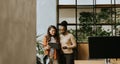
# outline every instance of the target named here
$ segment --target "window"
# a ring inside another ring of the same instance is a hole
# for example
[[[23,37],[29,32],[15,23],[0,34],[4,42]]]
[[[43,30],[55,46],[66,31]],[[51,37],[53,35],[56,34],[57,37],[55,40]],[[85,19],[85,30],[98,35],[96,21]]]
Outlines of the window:
[[[72,33],[73,33],[76,38],[78,44],[79,43],[84,42],[88,42],[87,38],[90,36],[119,36],[120,34],[120,7],[119,9],[120,5],[119,6],[120,2],[119,0],[68,0],[70,1],[66,0],[67,1],[63,0],[59,0],[58,3],[58,9],[57,7],[58,13],[57,24],[59,27],[60,22],[64,20],[68,21],[69,25],[68,23],[69,28],[71,26],[75,26],[68,30]]]

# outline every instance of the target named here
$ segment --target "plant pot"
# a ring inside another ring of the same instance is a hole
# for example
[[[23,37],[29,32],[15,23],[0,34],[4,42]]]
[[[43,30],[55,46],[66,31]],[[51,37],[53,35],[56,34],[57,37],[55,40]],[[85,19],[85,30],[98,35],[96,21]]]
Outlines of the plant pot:
[[[78,45],[78,60],[88,60],[89,58],[89,54],[88,43],[81,43],[79,44]]]

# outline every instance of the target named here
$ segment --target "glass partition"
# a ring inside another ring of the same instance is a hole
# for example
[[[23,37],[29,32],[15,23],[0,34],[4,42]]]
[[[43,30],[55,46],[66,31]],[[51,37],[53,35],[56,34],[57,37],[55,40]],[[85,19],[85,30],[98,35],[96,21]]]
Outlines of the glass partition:
[[[93,5],[93,0],[77,0],[77,5]]]
[[[108,25],[111,26],[111,29],[108,29],[112,32],[116,32],[115,28],[120,24],[120,9],[119,7],[120,5],[119,5],[115,3],[120,3],[120,1],[118,0],[68,0],[70,1],[66,0],[59,0],[59,6],[61,6],[61,4],[65,4],[65,5],[59,8],[59,13],[58,11],[59,17],[58,15],[59,21],[58,19],[58,24],[62,22],[61,21],[65,20],[68,21],[69,24],[71,24],[71,26],[76,26],[76,28],[77,30],[75,31],[82,32],[79,30],[84,29],[84,31],[86,27],[86,32],[90,27],[91,29],[91,30],[96,28],[96,31],[98,27],[100,29],[102,30],[103,28],[101,28],[104,26],[104,28],[106,27],[107,28],[108,26],[105,26],[103,25]],[[79,33],[76,32],[78,36],[75,37],[78,39],[79,39],[78,35],[79,37]],[[72,6],[67,4],[75,4]],[[112,35],[114,35],[117,33],[112,33]],[[95,28],[93,28],[94,26]],[[85,40],[87,40],[86,38]],[[79,41],[81,40],[77,40]],[[96,35],[97,37],[97,34]]]
[[[75,5],[75,1],[77,0],[59,0],[59,5]]]
[[[64,20],[68,21],[68,23],[76,23],[76,22],[75,18],[76,20],[75,15],[75,9],[60,9],[59,12],[59,23],[60,23]]]
[[[96,0],[96,4],[111,4],[111,0]],[[113,1],[114,0],[112,0],[112,1]]]
[[[116,0],[115,2],[116,4],[120,4],[120,0]]]
[[[77,44],[80,44],[86,42],[84,43],[88,43],[88,37],[91,36],[120,36],[120,0],[60,0],[58,1],[59,5],[58,3],[58,9],[56,10],[60,10],[58,12],[57,19],[58,17],[57,23],[58,21],[57,25],[59,26],[60,22],[64,20],[68,21],[69,24],[67,25],[69,26],[68,29],[76,38]],[[74,29],[73,27],[74,25]]]

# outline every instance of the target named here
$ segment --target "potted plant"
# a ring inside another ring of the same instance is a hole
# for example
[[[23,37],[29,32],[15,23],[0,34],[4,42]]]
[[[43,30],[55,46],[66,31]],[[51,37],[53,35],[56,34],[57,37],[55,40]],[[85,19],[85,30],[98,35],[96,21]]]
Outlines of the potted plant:
[[[80,14],[79,21],[80,23],[78,31],[79,31],[78,35],[80,39],[81,42],[86,41],[87,41],[87,36],[92,36],[91,32],[92,34],[92,27],[93,26],[89,25],[93,23],[93,13],[89,12],[81,12]]]
[[[41,39],[37,39],[42,36],[42,34],[37,36],[36,37],[36,53],[37,51],[36,56],[36,64],[42,64],[43,63],[44,51],[42,41]]]
[[[93,20],[94,16],[92,12],[81,12],[80,15],[79,20],[80,24],[79,27],[80,27],[78,31],[79,31],[78,34],[80,42],[85,42],[83,41],[87,42],[88,40],[87,41],[89,35],[90,36],[110,36],[112,32],[109,30],[105,31],[107,30],[102,29],[102,25],[96,26],[95,24],[110,23],[110,9],[108,8],[101,8],[101,11],[98,13],[96,13],[96,21],[94,22]]]
[[[95,13],[97,14],[96,17],[97,21],[96,19],[96,23],[99,23],[97,24],[101,23],[105,24],[106,23],[111,23],[111,18],[110,20],[111,16],[110,18],[111,14],[115,13],[113,11],[112,12],[110,8],[101,8],[100,12],[99,13]]]

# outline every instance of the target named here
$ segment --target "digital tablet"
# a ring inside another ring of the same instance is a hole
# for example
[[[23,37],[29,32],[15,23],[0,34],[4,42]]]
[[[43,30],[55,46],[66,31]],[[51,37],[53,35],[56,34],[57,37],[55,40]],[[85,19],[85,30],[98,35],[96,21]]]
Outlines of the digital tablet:
[[[48,43],[48,46],[49,44],[52,48],[59,49],[60,49],[60,45],[56,43]]]

